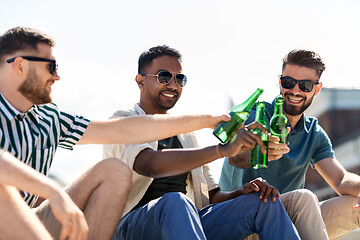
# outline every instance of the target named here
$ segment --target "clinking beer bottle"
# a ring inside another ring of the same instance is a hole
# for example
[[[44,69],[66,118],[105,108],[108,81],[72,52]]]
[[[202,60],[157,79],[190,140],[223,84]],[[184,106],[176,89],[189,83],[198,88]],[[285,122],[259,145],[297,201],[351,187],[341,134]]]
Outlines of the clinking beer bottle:
[[[287,126],[288,120],[285,115],[284,113],[284,109],[283,105],[284,103],[284,99],[280,94],[275,100],[275,108],[274,113],[271,119],[270,120],[270,131],[272,136],[276,136],[279,137],[279,142],[282,143],[286,143],[287,145]]]
[[[227,122],[221,122],[216,128],[213,132],[214,135],[223,143],[224,143],[232,139],[236,134],[239,129],[243,123],[248,117],[251,109],[255,103],[256,101],[263,92],[264,90],[260,88],[258,88],[244,103],[237,105],[231,109],[230,113],[228,114],[231,116],[231,120]]]
[[[255,146],[251,151],[251,155],[250,166],[255,169],[262,168],[267,168],[268,158],[268,153],[267,155],[268,149],[268,135],[262,132],[260,129],[257,128],[252,130],[253,133],[259,135],[265,146],[266,152],[266,154],[263,154],[261,150],[259,145],[257,143]],[[263,125],[266,126],[265,106],[265,102],[258,102],[256,110],[256,113],[255,122],[258,122]]]

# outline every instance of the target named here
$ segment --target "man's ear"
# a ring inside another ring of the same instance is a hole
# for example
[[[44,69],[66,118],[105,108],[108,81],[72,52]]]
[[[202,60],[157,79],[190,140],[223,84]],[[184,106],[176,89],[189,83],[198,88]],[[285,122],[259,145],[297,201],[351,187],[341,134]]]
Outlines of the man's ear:
[[[144,83],[143,83],[145,78],[146,77],[140,74],[137,74],[135,79],[140,90],[141,92],[144,88]]]
[[[322,82],[318,82],[320,83],[316,85],[315,95],[319,94],[322,88]]]
[[[25,74],[26,70],[28,66],[27,64],[26,66],[26,61],[22,58],[21,57],[17,57],[14,61],[12,66],[15,73],[19,78],[22,78]]]

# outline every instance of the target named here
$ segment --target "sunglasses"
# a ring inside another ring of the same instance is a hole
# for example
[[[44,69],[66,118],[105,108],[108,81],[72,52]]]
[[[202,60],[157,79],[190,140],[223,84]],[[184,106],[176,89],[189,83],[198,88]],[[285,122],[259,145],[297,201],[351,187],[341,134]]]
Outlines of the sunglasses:
[[[311,92],[315,84],[316,85],[320,83],[318,82],[314,82],[310,80],[297,80],[289,76],[280,76],[281,84],[282,87],[286,89],[292,89],[297,83],[298,85],[300,90],[304,92]]]
[[[51,59],[37,57],[29,56],[18,56],[29,61],[33,61],[48,62],[50,63],[49,67],[49,71],[51,75],[56,75],[57,71],[57,67],[58,67],[55,60]],[[14,60],[18,57],[13,57],[15,58],[8,59],[7,62],[8,63],[14,62]]]
[[[145,75],[148,76],[156,76],[159,83],[163,85],[170,83],[170,82],[174,75],[171,72],[167,71],[159,71],[157,75],[150,74],[144,73],[139,74],[143,76]],[[187,77],[183,74],[179,73],[177,74],[175,74],[175,78],[177,85],[181,88],[185,86],[187,81]]]

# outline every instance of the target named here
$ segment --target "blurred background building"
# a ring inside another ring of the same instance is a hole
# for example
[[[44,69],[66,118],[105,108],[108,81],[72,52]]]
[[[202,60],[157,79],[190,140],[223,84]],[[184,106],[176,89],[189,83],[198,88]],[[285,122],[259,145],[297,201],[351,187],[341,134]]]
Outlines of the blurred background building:
[[[318,96],[315,97],[313,103],[305,113],[309,116],[314,116],[318,118],[320,124],[327,133],[332,142],[335,155],[342,165],[349,171],[360,175],[360,88],[323,88]],[[337,196],[336,192],[328,185],[315,169],[309,168],[306,177],[306,182],[305,187],[313,191],[318,197],[320,202],[331,197]],[[360,239],[360,231],[358,229],[341,240]]]

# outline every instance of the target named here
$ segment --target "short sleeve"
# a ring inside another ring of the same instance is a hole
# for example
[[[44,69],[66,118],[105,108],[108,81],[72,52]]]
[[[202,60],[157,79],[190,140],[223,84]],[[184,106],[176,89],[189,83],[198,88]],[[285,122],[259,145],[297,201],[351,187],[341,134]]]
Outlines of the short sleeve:
[[[59,147],[72,150],[74,145],[76,145],[76,144],[84,133],[90,122],[91,121],[86,118],[75,114],[66,113],[61,111],[60,114],[60,132]]]
[[[319,125],[317,125],[316,132],[316,147],[313,154],[311,161],[312,166],[313,165],[319,161],[324,159],[327,158],[335,157],[334,150],[333,152],[331,141],[326,133],[323,128]]]

